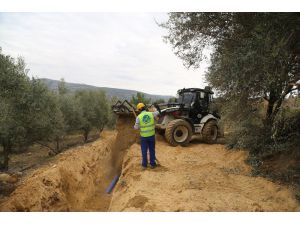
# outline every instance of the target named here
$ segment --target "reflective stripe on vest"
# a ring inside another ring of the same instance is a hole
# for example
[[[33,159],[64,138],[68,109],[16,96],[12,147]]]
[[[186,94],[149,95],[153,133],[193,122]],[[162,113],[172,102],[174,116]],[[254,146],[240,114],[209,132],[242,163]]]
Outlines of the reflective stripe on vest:
[[[155,135],[155,124],[154,117],[152,113],[153,112],[148,112],[144,111],[138,115],[140,127],[140,135],[143,137],[149,137]]]

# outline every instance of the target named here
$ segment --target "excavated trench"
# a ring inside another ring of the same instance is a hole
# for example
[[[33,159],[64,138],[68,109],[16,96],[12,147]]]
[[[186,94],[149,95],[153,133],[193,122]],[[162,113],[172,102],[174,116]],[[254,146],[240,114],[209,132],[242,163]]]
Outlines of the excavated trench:
[[[113,177],[120,174],[125,150],[131,146],[137,139],[137,133],[133,132],[134,117],[119,116],[116,127],[117,132],[104,132],[100,139],[90,144],[67,151],[55,157],[58,157],[52,164],[40,168],[30,175],[21,181],[16,190],[6,199],[0,205],[0,211],[107,211],[111,200],[111,195],[107,194],[105,190],[111,181]]]

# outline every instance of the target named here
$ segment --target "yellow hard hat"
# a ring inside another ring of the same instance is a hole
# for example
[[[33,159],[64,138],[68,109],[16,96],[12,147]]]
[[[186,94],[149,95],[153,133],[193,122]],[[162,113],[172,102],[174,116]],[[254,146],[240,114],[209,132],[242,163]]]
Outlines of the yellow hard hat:
[[[137,109],[140,110],[145,107],[144,103],[138,103],[137,105]]]

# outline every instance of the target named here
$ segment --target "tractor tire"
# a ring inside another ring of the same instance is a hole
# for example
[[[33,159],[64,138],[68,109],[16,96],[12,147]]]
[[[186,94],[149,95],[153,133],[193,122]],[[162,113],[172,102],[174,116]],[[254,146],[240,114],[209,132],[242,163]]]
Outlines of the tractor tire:
[[[193,134],[191,125],[186,121],[181,119],[176,119],[168,123],[165,132],[165,137],[168,143],[174,147],[178,145],[187,146],[189,143]]]
[[[210,120],[205,124],[203,129],[202,132],[202,136],[205,143],[211,144],[216,143],[218,135],[218,129],[217,122],[214,120]]]
[[[156,129],[156,132],[160,135],[164,136],[165,134],[165,130],[163,129]]]

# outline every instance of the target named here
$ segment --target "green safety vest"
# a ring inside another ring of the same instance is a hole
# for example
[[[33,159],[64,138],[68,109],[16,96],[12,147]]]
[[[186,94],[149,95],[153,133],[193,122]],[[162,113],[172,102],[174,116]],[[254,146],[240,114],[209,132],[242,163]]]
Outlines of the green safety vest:
[[[149,112],[143,111],[138,115],[140,128],[140,135],[143,137],[149,137],[155,135],[155,124],[154,117],[152,113],[153,112]]]

